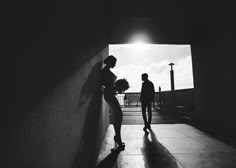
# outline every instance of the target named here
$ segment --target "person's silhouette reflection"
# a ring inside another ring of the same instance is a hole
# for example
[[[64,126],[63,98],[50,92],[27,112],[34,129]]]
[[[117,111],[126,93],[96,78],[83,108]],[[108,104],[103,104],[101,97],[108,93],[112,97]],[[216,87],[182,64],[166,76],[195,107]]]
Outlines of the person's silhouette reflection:
[[[147,168],[158,167],[162,168],[166,167],[173,168],[178,168],[177,162],[170,152],[163,146],[161,144],[157,139],[154,132],[151,129],[150,132],[150,138],[146,133],[143,137],[143,147],[141,150],[144,157],[145,167]]]
[[[119,147],[114,150],[112,150],[110,154],[100,162],[98,164],[96,167],[97,168],[111,168],[115,167],[116,163],[117,165],[117,160],[119,153],[123,150],[122,147]]]

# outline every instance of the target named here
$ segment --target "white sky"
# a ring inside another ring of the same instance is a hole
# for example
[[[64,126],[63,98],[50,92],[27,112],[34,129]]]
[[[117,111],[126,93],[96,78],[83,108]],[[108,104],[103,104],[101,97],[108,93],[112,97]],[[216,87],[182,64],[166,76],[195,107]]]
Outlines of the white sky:
[[[118,79],[124,78],[128,80],[130,87],[126,92],[140,92],[142,83],[141,76],[142,73],[147,73],[149,76],[149,80],[153,82],[153,83],[157,92],[160,85],[162,90],[163,91],[171,89],[170,78],[170,68],[169,63],[172,62],[176,65],[173,66],[174,71],[175,83],[175,89],[180,89],[193,88],[193,83],[191,51],[190,45],[168,45],[146,44],[121,44],[117,45],[109,45],[109,55],[114,55],[117,59],[116,67],[111,70],[117,75]]]

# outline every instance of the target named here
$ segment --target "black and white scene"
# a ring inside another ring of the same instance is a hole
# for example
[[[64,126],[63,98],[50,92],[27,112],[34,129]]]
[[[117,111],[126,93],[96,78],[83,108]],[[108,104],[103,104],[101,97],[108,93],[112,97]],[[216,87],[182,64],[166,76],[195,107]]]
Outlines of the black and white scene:
[[[234,80],[235,74],[233,57],[235,57],[235,12],[234,5],[227,1],[151,0],[147,1],[135,0],[101,0],[53,1],[21,1],[11,2],[3,6],[2,24],[3,58],[7,58],[6,70],[8,79],[1,80],[8,85],[2,89],[8,93],[4,98],[7,108],[1,111],[3,130],[1,148],[3,156],[0,167],[7,168],[236,168],[236,113],[233,108],[235,88]],[[14,82],[10,82],[13,75],[9,72],[14,70],[15,76]],[[14,57],[15,67],[11,64]]]

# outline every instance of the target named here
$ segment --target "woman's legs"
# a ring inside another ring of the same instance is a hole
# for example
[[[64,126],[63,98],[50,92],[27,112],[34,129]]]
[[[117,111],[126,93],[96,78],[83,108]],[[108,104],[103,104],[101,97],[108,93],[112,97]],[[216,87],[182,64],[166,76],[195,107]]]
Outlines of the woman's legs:
[[[121,143],[122,142],[121,137],[121,124],[117,123],[113,123],[113,128],[114,126],[116,140],[117,140]]]
[[[108,94],[104,94],[104,97],[108,104],[111,110],[112,118],[114,118],[113,125],[115,131],[115,135],[116,139],[120,144],[122,143],[121,136],[121,126],[123,118],[123,114],[118,101],[114,95]]]

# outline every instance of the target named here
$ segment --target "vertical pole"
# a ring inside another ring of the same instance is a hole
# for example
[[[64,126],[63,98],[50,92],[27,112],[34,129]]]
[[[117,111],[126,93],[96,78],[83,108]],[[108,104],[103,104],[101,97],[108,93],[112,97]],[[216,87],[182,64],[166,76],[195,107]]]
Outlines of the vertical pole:
[[[173,65],[176,65],[173,63],[168,64],[171,66],[170,74],[171,86],[171,103],[170,112],[173,114],[175,114],[175,110],[176,112],[175,107],[176,109],[175,104],[175,93],[174,78],[174,74]]]
[[[174,64],[175,63],[171,63],[169,64],[171,67],[170,73],[171,85],[171,91],[174,91],[175,90],[174,81],[174,71],[172,67]]]
[[[160,112],[162,112],[162,98],[161,87],[159,85],[159,104]]]
[[[171,83],[171,91],[174,91],[175,90],[174,81],[174,71],[172,70],[170,71]]]

